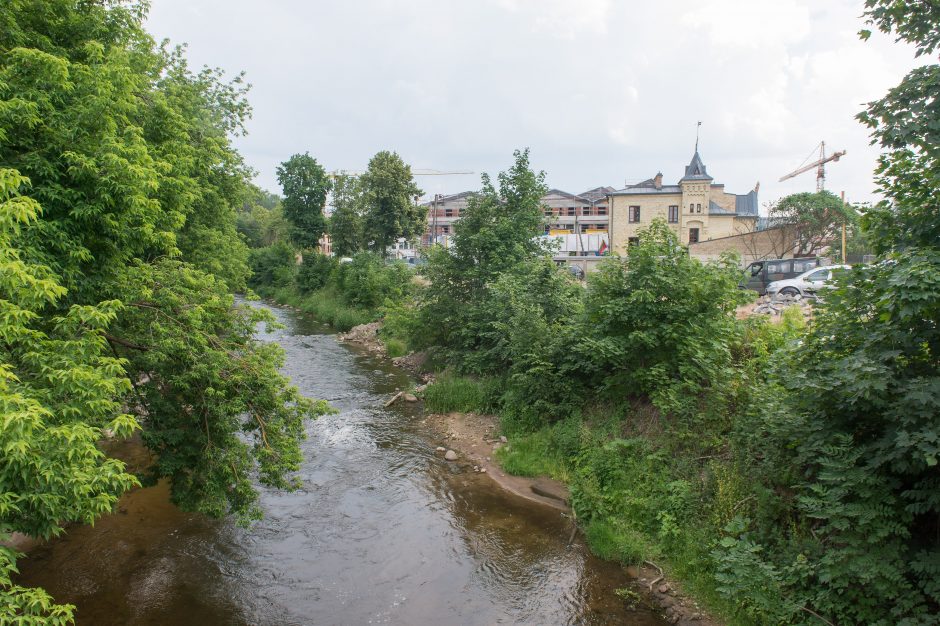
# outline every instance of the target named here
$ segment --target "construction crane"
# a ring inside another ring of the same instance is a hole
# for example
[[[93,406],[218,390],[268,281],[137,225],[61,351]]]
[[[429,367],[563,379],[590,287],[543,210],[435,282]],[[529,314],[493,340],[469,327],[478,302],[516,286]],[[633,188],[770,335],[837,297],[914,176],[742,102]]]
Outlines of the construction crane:
[[[825,142],[821,141],[818,147],[819,151],[819,156],[818,160],[808,164],[803,165],[794,171],[780,178],[779,183],[815,168],[817,169],[817,178],[816,189],[817,193],[825,190],[825,163],[839,161],[840,158],[846,154],[845,150],[836,152],[827,156],[825,150]],[[807,159],[811,158],[816,149],[816,147]]]

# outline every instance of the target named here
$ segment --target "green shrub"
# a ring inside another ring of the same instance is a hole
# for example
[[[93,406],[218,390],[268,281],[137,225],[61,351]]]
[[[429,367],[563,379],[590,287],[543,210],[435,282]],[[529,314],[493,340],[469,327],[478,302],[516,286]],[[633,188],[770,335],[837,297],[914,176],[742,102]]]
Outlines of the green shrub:
[[[363,308],[376,308],[388,300],[399,302],[410,292],[413,273],[407,265],[401,262],[385,263],[378,255],[368,252],[360,252],[353,257],[351,262],[339,264],[335,276],[336,287],[349,304]]]
[[[383,340],[386,350],[387,355],[393,358],[403,356],[408,353],[407,347],[405,343],[397,339],[390,338]]]
[[[296,261],[293,249],[285,243],[276,243],[270,246],[250,250],[249,257],[249,263],[252,273],[249,283],[253,288],[275,288],[287,286],[292,283],[296,269]]]
[[[305,255],[301,264],[298,268],[295,281],[298,289],[301,293],[310,293],[319,290],[327,284],[338,265],[337,261],[331,257],[316,253],[310,253]]]

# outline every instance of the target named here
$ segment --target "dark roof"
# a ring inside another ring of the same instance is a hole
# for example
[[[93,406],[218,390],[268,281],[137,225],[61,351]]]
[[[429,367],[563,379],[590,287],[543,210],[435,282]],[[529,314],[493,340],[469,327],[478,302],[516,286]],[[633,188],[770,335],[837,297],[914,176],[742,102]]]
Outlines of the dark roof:
[[[737,215],[752,216],[758,216],[758,193],[756,189],[744,195],[736,195],[736,201],[735,212]]]
[[[714,179],[707,174],[706,167],[702,161],[698,151],[696,150],[689,165],[685,169],[685,174],[680,181],[695,180],[710,181]]]

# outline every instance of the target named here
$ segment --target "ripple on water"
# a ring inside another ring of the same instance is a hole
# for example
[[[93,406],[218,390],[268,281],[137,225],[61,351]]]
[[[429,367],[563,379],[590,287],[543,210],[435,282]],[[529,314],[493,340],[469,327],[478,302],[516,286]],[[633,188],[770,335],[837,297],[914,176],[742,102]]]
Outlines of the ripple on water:
[[[95,527],[75,527],[64,539],[39,548],[23,563],[23,583],[45,586],[60,601],[77,603],[80,625],[350,624],[662,624],[648,613],[626,611],[612,590],[628,583],[618,568],[597,561],[578,548],[565,549],[569,526],[557,511],[534,509],[438,457],[411,404],[384,408],[388,396],[412,383],[406,374],[352,347],[340,344],[321,326],[284,309],[270,308],[284,329],[258,332],[262,341],[276,341],[286,350],[284,373],[308,396],[331,399],[338,412],[308,424],[298,492],[263,489],[260,502],[266,517],[250,530],[179,511],[168,503],[166,485],[129,494],[120,502],[123,512],[103,518]]]

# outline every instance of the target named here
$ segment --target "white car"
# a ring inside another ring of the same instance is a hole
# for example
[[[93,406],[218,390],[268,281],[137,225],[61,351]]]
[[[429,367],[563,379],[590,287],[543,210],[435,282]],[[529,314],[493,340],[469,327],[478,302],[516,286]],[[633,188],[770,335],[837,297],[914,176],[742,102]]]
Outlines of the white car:
[[[767,287],[767,294],[775,298],[778,295],[799,295],[804,297],[815,294],[818,290],[830,288],[833,273],[850,269],[849,265],[832,265],[809,270],[794,278],[771,282]]]

